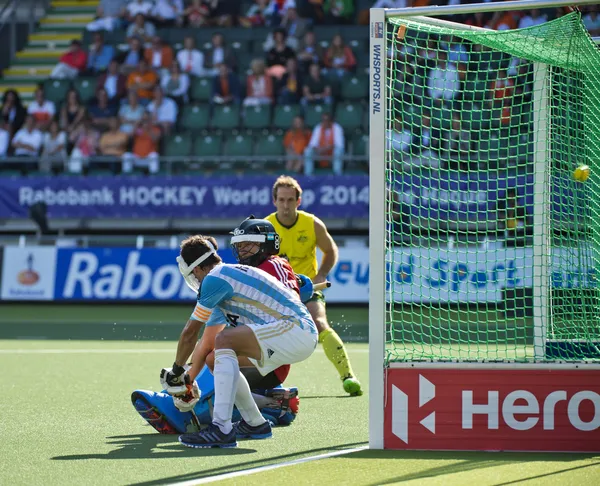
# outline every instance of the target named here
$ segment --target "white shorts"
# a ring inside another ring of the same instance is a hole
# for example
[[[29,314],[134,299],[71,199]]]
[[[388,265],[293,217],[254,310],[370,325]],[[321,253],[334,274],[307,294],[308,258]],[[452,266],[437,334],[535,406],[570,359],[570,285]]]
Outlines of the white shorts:
[[[282,366],[300,362],[311,356],[318,343],[318,333],[311,333],[310,326],[304,324],[304,329],[301,328],[297,319],[289,319],[266,325],[244,324],[253,331],[261,348],[262,356],[260,361],[249,358],[263,376]]]

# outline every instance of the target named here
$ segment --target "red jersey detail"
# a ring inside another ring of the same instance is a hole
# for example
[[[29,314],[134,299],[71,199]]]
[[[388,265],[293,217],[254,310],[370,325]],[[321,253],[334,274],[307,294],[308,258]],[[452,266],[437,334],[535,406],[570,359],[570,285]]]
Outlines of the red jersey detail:
[[[271,256],[263,262],[257,267],[276,278],[287,287],[293,289],[299,295],[300,293],[298,281],[291,266],[287,260],[278,256]]]

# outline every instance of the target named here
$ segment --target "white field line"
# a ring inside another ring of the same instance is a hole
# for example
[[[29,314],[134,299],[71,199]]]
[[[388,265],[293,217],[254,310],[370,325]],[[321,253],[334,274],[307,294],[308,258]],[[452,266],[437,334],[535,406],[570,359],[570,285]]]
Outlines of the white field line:
[[[170,483],[170,486],[192,486],[210,483],[214,482],[248,475],[272,470],[280,468],[314,461],[338,456],[352,453],[364,450],[368,448],[367,446],[357,448],[342,450],[324,454],[288,461],[276,464],[243,470],[218,475],[205,478],[174,483]]]
[[[55,349],[51,348],[43,349],[0,349],[0,354],[74,354],[143,354],[166,353],[174,353],[175,347],[171,348],[111,348],[103,349],[99,348],[83,349]],[[348,350],[350,354],[364,353],[368,353],[368,349],[352,349]],[[318,347],[314,352],[322,353],[323,349]]]

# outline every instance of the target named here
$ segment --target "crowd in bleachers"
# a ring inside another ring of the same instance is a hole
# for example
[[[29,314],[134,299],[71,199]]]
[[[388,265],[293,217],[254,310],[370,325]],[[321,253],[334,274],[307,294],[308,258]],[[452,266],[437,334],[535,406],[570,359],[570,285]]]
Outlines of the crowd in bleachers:
[[[166,167],[158,161],[174,162],[168,170],[268,169],[298,173],[367,171],[368,35],[364,14],[370,6],[407,6],[408,1],[302,0],[256,0],[252,4],[230,0],[101,0],[96,19],[88,25],[83,41],[74,40],[35,95],[35,100],[24,108],[17,91],[6,91],[1,107],[3,124],[0,128],[0,155],[40,157],[43,170],[86,172],[91,167],[114,172],[158,172]],[[428,59],[426,64],[411,61],[411,54],[397,62],[395,90],[400,115],[387,137],[394,149],[425,165],[440,166],[440,152],[461,154],[473,149],[471,135],[477,124],[465,131],[466,116],[475,117],[487,108],[499,110],[499,124],[519,88],[524,106],[528,71],[512,60],[488,65],[493,75],[472,79],[465,74],[481,54],[447,38],[417,47],[420,56]],[[458,18],[467,24],[502,29],[535,25],[549,19],[547,12],[532,11],[516,13],[476,14]],[[592,33],[600,29],[597,7],[589,7],[585,22]],[[3,168],[30,171],[41,169],[35,161],[23,164],[2,163]],[[462,94],[485,92],[483,99],[468,99]],[[429,104],[416,103],[418,97],[430,99]],[[416,111],[418,105],[426,107],[426,111]]]

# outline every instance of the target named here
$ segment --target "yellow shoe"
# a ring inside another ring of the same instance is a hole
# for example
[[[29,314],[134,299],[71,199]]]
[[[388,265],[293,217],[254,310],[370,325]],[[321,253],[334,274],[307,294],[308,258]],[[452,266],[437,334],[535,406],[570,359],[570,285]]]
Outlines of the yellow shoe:
[[[363,396],[363,391],[362,391],[360,382],[354,377],[348,377],[343,380],[343,387],[346,392],[351,396]]]

